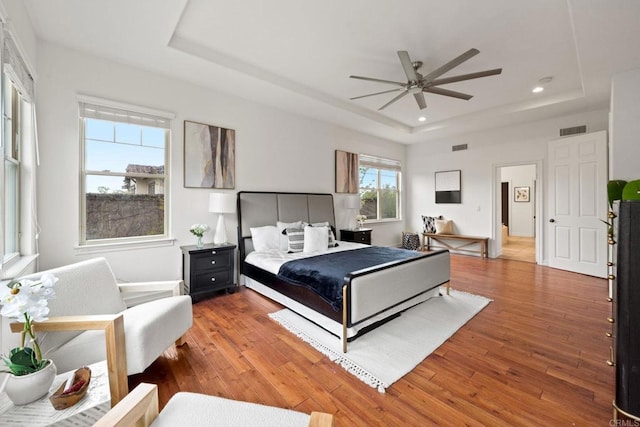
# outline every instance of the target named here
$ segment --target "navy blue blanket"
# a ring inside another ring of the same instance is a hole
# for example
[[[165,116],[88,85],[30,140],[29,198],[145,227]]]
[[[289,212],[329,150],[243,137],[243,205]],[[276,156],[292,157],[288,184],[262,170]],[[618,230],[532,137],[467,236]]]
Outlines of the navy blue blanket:
[[[412,251],[396,248],[370,246],[365,248],[329,253],[287,262],[280,267],[278,277],[292,284],[303,286],[315,292],[331,305],[336,312],[342,309],[342,287],[344,283],[345,276],[349,273],[391,262],[424,256],[419,252]]]

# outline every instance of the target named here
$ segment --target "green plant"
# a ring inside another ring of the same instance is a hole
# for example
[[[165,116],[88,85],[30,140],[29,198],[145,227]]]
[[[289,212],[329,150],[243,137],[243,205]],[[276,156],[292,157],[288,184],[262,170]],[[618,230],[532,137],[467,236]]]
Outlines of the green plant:
[[[58,279],[50,274],[44,274],[36,281],[25,279],[11,281],[5,286],[0,287],[0,304],[2,304],[0,315],[25,323],[21,332],[20,346],[11,350],[8,357],[2,357],[8,370],[3,372],[9,372],[17,376],[26,375],[40,370],[47,366],[48,361],[42,359],[42,355],[33,326],[33,322],[46,320],[49,310],[47,301],[55,297],[54,286]],[[28,336],[31,347],[26,346],[26,337]]]
[[[607,188],[608,202],[611,209],[615,200],[621,200],[622,198],[623,189],[627,183],[627,181],[621,180],[610,180],[607,184]]]
[[[627,182],[622,191],[621,200],[640,200],[640,180],[634,180],[634,181]]]

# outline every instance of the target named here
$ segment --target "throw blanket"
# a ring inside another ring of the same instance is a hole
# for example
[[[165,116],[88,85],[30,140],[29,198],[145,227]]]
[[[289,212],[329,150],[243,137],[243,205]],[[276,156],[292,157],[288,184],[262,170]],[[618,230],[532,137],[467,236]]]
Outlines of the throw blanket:
[[[423,253],[395,248],[371,246],[370,247],[338,252],[334,252],[287,262],[282,265],[278,273],[278,277],[292,284],[303,286],[315,292],[331,305],[336,312],[342,308],[342,287],[344,283],[345,276],[349,273],[391,262],[424,256]]]

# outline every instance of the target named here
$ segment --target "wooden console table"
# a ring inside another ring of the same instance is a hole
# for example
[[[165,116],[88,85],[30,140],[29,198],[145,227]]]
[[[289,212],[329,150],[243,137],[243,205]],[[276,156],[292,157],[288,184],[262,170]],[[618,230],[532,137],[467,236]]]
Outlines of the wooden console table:
[[[488,237],[468,236],[464,235],[446,234],[439,234],[422,232],[422,250],[431,250],[432,247],[441,248],[445,248],[454,251],[468,252],[480,254],[482,258],[488,258]],[[468,247],[475,244],[479,244],[479,249],[472,248]],[[451,241],[461,242],[455,245]],[[439,243],[435,246],[432,241]]]

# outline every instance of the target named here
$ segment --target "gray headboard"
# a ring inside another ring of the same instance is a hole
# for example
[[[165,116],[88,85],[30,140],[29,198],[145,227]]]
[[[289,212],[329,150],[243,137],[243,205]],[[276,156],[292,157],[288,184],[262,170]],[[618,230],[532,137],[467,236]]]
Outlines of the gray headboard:
[[[311,223],[328,221],[335,230],[335,217],[333,199],[333,195],[326,193],[298,193],[276,192],[261,192],[241,191],[237,195],[238,229],[238,242],[241,260],[243,261],[246,255],[253,251],[250,228],[268,225],[276,225],[276,221],[287,222],[292,222],[300,220]]]

